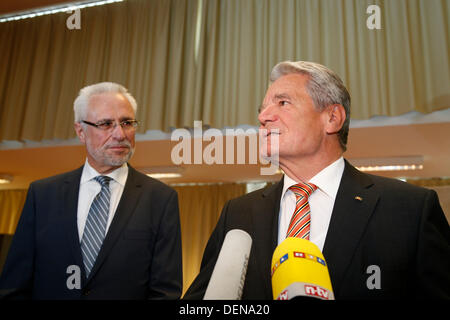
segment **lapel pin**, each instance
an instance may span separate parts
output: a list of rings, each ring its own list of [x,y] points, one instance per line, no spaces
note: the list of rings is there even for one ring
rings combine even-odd
[[[363,198],[359,196],[355,196],[355,200],[357,200],[361,202],[363,199]]]

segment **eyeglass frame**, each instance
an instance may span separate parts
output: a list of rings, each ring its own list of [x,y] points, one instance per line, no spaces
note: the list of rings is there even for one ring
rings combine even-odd
[[[95,123],[90,122],[85,120],[81,120],[80,122],[94,127],[103,131],[105,131],[114,130],[117,126],[118,125],[116,121],[110,120],[105,120]],[[120,121],[119,124],[123,130],[127,130],[136,129],[140,122],[134,119],[128,119],[126,120]],[[128,123],[131,122],[131,127],[124,127],[124,124],[128,122]],[[109,127],[105,128],[101,127],[102,125],[106,125],[110,122],[111,123]]]

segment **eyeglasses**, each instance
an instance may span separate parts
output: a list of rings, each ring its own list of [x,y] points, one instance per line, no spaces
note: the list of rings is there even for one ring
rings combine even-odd
[[[106,131],[112,130],[116,128],[117,124],[115,121],[110,120],[106,120],[95,123],[90,122],[83,120],[81,120],[81,122],[91,126],[93,126],[99,129]],[[136,129],[139,124],[140,123],[136,120],[124,120],[120,122],[119,123],[119,124],[123,130],[132,130]]]

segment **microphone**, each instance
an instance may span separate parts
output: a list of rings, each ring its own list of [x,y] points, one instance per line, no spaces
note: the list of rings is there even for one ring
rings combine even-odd
[[[252,239],[248,233],[242,230],[234,229],[229,231],[226,235],[215,266],[204,296],[204,300],[240,300],[242,295],[245,278],[247,270],[249,256],[252,243]]]
[[[323,255],[317,246],[313,243],[307,240],[293,237],[288,237],[275,249],[272,259],[271,272],[273,297],[277,300],[289,300],[295,298],[316,298],[324,300],[334,300],[334,296],[327,265]]]

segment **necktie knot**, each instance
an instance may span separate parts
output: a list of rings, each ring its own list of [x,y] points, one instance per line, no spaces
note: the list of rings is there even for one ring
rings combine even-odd
[[[102,176],[102,175],[94,178],[94,180],[98,182],[102,187],[109,187],[109,182],[113,179],[107,176]]]
[[[304,198],[308,199],[311,194],[318,188],[317,186],[311,183],[298,183],[288,188],[296,195],[296,197]]]

